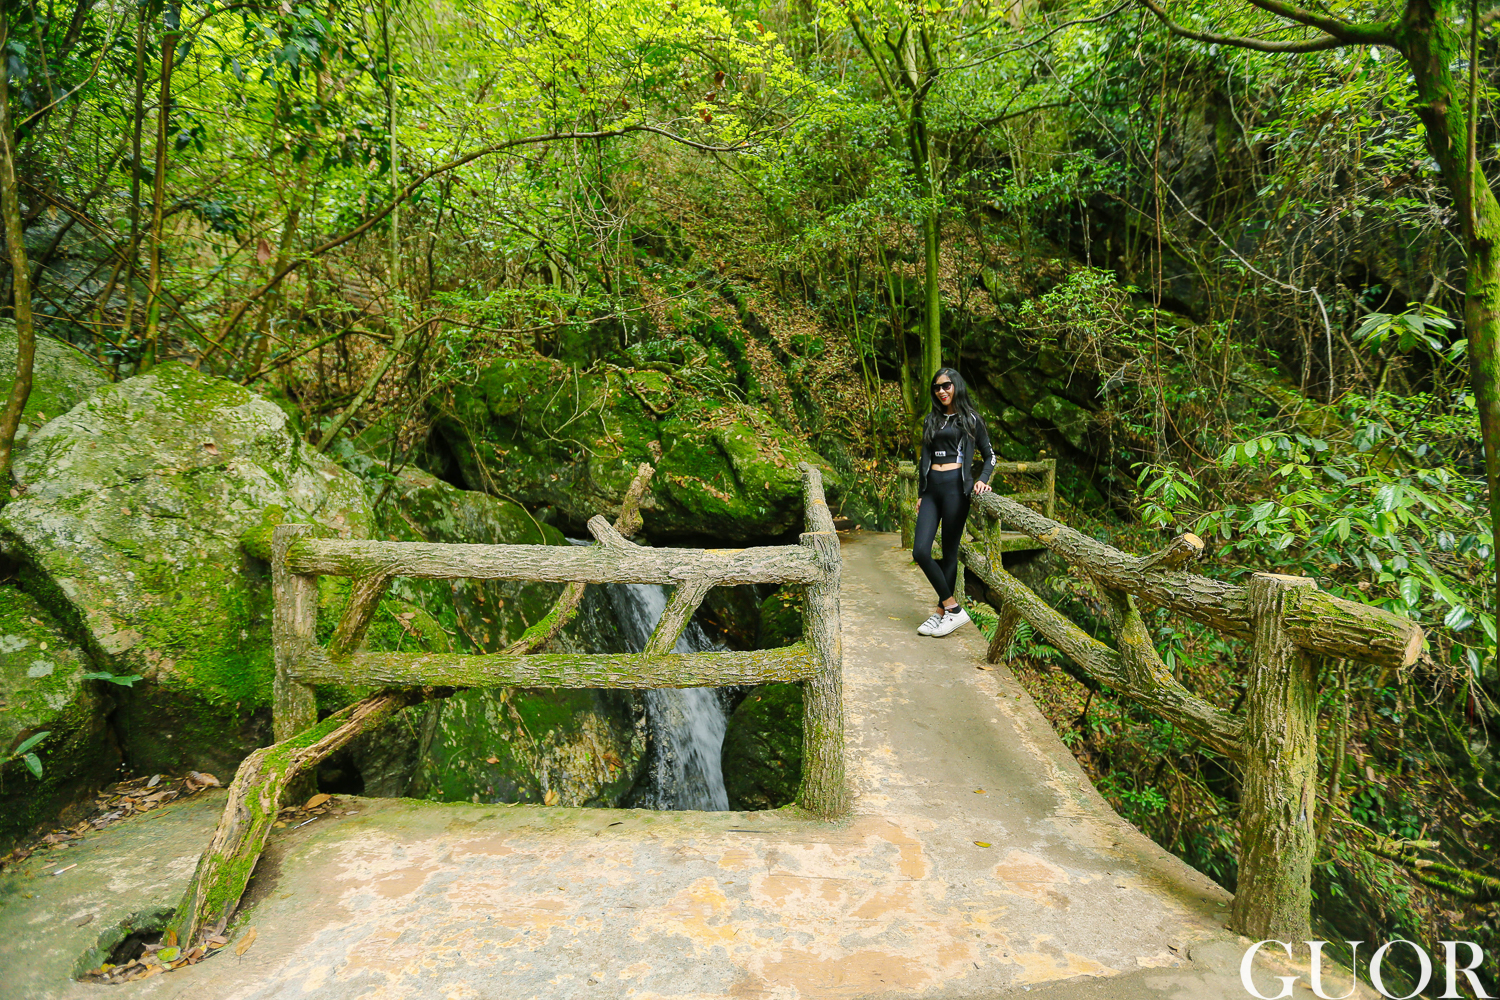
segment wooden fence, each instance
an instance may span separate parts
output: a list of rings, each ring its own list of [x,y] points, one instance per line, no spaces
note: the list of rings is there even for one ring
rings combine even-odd
[[[1152,556],[1136,557],[1082,534],[1011,497],[991,492],[974,499],[973,542],[961,548],[962,563],[988,585],[1000,619],[988,652],[991,663],[1005,657],[1022,618],[1092,678],[1154,713],[1238,765],[1241,781],[1238,880],[1232,913],[1233,928],[1255,939],[1307,940],[1310,936],[1311,874],[1316,852],[1318,682],[1323,658],[1348,658],[1395,668],[1410,666],[1421,652],[1424,631],[1408,618],[1321,592],[1312,578],[1258,572],[1242,587],[1186,570],[1205,547],[1198,537],[1186,533]],[[1183,686],[1159,656],[1136,599],[1148,607],[1166,608],[1250,644],[1244,715],[1233,715]],[[1002,553],[1013,549],[998,526],[1014,527],[1066,561],[1098,590],[1116,643],[1113,648],[1087,634],[1003,568]]]
[[[806,528],[797,545],[718,550],[640,547],[626,540],[600,515],[587,524],[599,544],[585,547],[413,543],[317,539],[306,525],[278,525],[272,537],[275,674],[273,722],[277,744],[313,727],[316,718],[313,684],[334,683],[351,686],[503,686],[649,689],[801,682],[804,687],[804,760],[798,803],[818,815],[832,818],[847,811],[839,599],[841,556],[818,469],[801,464]],[[549,582],[661,584],[674,587],[661,620],[640,654],[473,654],[365,652],[360,644],[393,576],[433,579],[465,578]],[[782,649],[679,654],[671,651],[689,620],[712,586],[792,582],[805,585],[804,640]],[[353,578],[349,602],[326,649],[315,640],[319,574]]]

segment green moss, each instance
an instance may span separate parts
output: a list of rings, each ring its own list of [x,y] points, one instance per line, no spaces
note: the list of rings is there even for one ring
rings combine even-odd
[[[772,649],[789,645],[801,639],[803,634],[803,609],[805,594],[803,587],[787,585],[779,588],[763,600],[760,607],[760,628],[757,644],[759,648]]]
[[[644,739],[636,724],[640,699],[618,692],[499,689],[466,690],[433,707],[428,726],[431,736],[409,790],[411,795],[440,801],[541,802],[563,805],[617,806],[634,785],[644,756]]]
[[[803,751],[803,694],[800,684],[773,683],[760,686],[751,691],[735,710],[726,729],[722,757],[724,781],[731,809],[757,810],[778,808],[795,800],[801,778]]]
[[[642,506],[648,533],[658,537],[713,536],[730,543],[778,537],[801,528],[801,481],[796,465],[805,460],[825,468],[825,487],[836,497],[843,479],[802,442],[759,411],[734,399],[713,397],[659,370],[610,368],[580,373],[548,359],[499,361],[481,374],[473,388],[456,390],[451,411],[438,422],[467,479],[529,505],[555,508],[576,525],[616,510],[640,462],[652,460],[657,467],[651,501]]]
[[[37,779],[19,759],[0,766],[0,852],[40,823],[56,823],[60,812],[107,780],[120,759],[109,738],[104,719],[110,695],[99,683],[83,681],[82,675],[92,667],[80,649],[68,639],[56,621],[36,600],[14,586],[0,587],[0,759],[31,734],[44,731],[50,734],[34,751],[42,762],[43,775]]]

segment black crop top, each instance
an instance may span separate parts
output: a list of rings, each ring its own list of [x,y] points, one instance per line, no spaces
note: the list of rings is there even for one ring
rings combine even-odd
[[[955,417],[936,431],[931,444],[933,464],[955,463],[959,461],[959,448],[962,438],[961,424]]]

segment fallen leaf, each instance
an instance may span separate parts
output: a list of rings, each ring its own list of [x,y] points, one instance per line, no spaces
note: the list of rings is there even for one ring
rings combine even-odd
[[[242,956],[251,946],[255,940],[257,935],[257,928],[251,927],[246,932],[242,939],[236,947],[235,952],[236,956]]]
[[[988,664],[978,664],[977,669],[988,671],[993,671],[993,666]]]
[[[973,794],[986,794],[984,789],[975,789]]]
[[[82,927],[87,925],[95,919],[95,914],[91,913],[85,916],[74,924],[75,927]]]
[[[977,846],[984,848],[988,848],[992,846],[990,842],[974,841],[973,843]]]
[[[153,788],[161,782],[163,776],[160,774],[154,774],[146,784],[146,788]]]
[[[305,809],[311,809],[321,805],[329,800],[332,796],[327,793],[320,793],[313,796],[307,801],[303,807]]]
[[[555,805],[559,798],[559,795],[556,789],[548,789],[544,796],[544,804],[548,806]]]
[[[169,963],[174,962],[179,958],[181,953],[180,948],[174,945],[162,949],[158,954],[158,958],[164,963]]]
[[[493,756],[486,758],[486,763],[490,764],[494,764],[498,763],[498,758]]]

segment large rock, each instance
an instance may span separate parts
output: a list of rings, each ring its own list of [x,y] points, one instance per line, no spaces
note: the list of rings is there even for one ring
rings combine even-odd
[[[730,808],[736,810],[761,810],[778,808],[795,800],[801,776],[803,753],[803,692],[800,684],[772,683],[755,687],[734,711],[726,728],[721,759],[724,782]]]
[[[13,467],[22,493],[0,512],[0,550],[20,564],[24,587],[75,629],[96,662],[118,674],[141,674],[149,682],[123,694],[116,720],[128,762],[138,770],[199,769],[226,774],[249,749],[265,743],[272,674],[267,567],[243,554],[239,537],[277,507],[287,519],[318,524],[325,532],[344,537],[368,538],[373,516],[358,478],[313,453],[289,430],[284,412],[244,388],[173,362],[104,388],[36,432]]]
[[[615,806],[636,783],[644,768],[644,702],[639,692],[535,690],[499,687],[462,691],[442,701],[409,710],[351,747],[350,764],[360,773],[364,794],[403,795],[446,801],[529,802]],[[390,540],[493,544],[568,544],[561,533],[512,501],[454,487],[419,469],[407,468],[378,490],[377,534]],[[397,578],[391,593],[421,608],[452,635],[455,646],[470,652],[497,652],[507,647],[550,612],[563,588],[558,584],[471,580],[429,581]],[[559,649],[576,652],[622,652],[620,630],[601,588],[587,589],[582,608],[560,637]],[[346,450],[340,458],[369,477],[379,478],[375,466]]]
[[[33,370],[33,384],[17,433],[17,442],[23,445],[39,426],[69,410],[109,381],[108,374],[78,349],[46,335],[37,336]],[[7,390],[16,377],[17,337],[14,320],[0,318],[0,386]]]
[[[642,775],[646,751],[645,712],[634,710],[637,700],[617,692],[586,690],[528,690],[498,688],[464,691],[432,707],[426,719],[421,760],[406,794],[441,801],[526,802],[574,806],[617,807]]]
[[[615,512],[640,462],[651,461],[658,468],[642,510],[647,535],[659,539],[705,536],[737,544],[784,536],[803,529],[799,461],[821,466],[827,491],[836,498],[843,481],[827,462],[757,408],[690,387],[660,370],[611,368],[582,372],[545,358],[499,361],[481,373],[473,384],[458,388],[438,424],[466,484],[537,507],[553,507],[569,525],[580,526],[594,514]]]
[[[24,741],[41,732],[50,734],[32,750],[42,763],[42,777],[35,777],[19,759],[4,764],[0,771],[0,853],[37,824],[54,820],[60,807],[107,781],[119,759],[109,739],[104,719],[111,695],[104,685],[83,679],[92,668],[80,647],[68,639],[45,608],[15,586],[0,587],[0,762]]]

